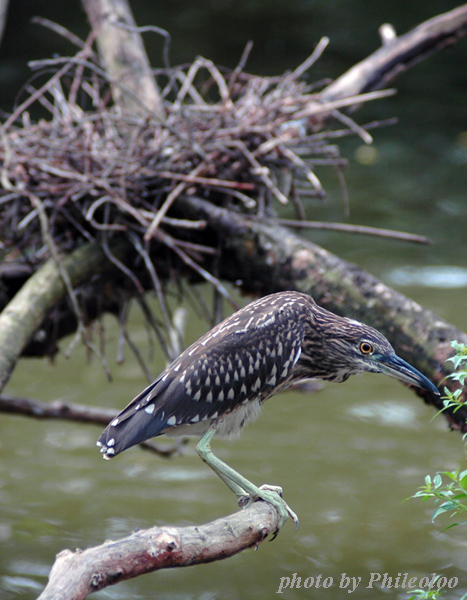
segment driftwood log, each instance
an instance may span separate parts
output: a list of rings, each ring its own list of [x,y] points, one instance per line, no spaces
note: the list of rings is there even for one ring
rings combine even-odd
[[[205,173],[197,172],[190,178],[181,176],[179,185],[169,193],[169,200],[146,232],[145,241],[149,242],[155,234],[165,235],[156,229],[163,218],[187,219],[198,224],[185,240],[197,257],[197,274],[213,282],[223,294],[221,280],[239,281],[245,293],[261,294],[292,288],[311,293],[320,304],[336,312],[360,319],[381,330],[392,342],[397,352],[439,383],[445,375],[444,361],[451,353],[450,340],[467,341],[467,336],[414,302],[384,285],[369,274],[296,235],[291,229],[284,228],[268,210],[253,215],[212,203],[187,192],[190,183],[201,183]],[[204,526],[178,529],[170,527],[138,532],[128,538],[83,551],[60,553],[41,598],[78,599],[106,586],[160,568],[189,565],[224,558],[261,542],[277,526],[277,515],[272,507],[260,501],[247,509]],[[51,258],[33,273],[18,269],[7,277],[7,298],[0,298],[6,306],[0,318],[0,332],[5,343],[14,338],[15,328],[21,323],[22,329],[9,354],[3,354],[0,363],[0,390],[7,381],[18,359],[33,341],[40,347],[41,336],[47,338],[47,315],[64,298],[71,297],[64,322],[82,323],[113,307],[105,302],[82,316],[83,305],[76,304],[73,291],[83,279],[90,280],[101,272],[104,264],[130,273],[137,258],[145,260],[146,255],[137,251],[123,234],[116,249],[91,243],[86,247],[95,262],[91,274],[75,268],[74,260],[81,249],[72,250],[66,259],[50,242]],[[449,43],[453,43],[467,32],[467,4],[429,21],[401,37],[386,36],[380,49],[326,88],[296,114],[298,131],[317,130],[342,107],[359,105],[356,96],[383,87],[400,72]],[[162,104],[155,84],[146,96],[131,88],[139,78],[126,77],[121,84],[127,65],[113,61],[105,39],[109,39],[103,20],[109,19],[110,3],[100,0],[94,3],[83,2],[95,30],[101,54],[111,74],[108,78],[114,89],[114,101],[128,107],[129,98],[136,102],[138,114],[143,106],[160,121],[164,119]],[[117,12],[127,28],[116,27],[112,36],[125,35],[125,44],[132,45],[131,63],[141,57],[140,68],[135,74],[147,79],[148,71],[143,48],[134,34],[134,25],[125,7],[126,13]],[[3,398],[3,410],[34,413],[34,406]],[[44,418],[80,418],[78,413],[57,408],[35,415]],[[466,410],[451,414],[444,412],[452,426],[465,431]],[[168,238],[164,238],[167,247],[173,249],[189,268],[193,260]],[[369,141],[367,132],[339,112],[338,118],[345,121],[352,131]],[[2,181],[6,190],[17,191],[3,168]],[[40,216],[45,217],[41,202],[31,194],[31,200]],[[134,280],[133,294],[142,294],[146,288],[138,287],[140,280]],[[264,171],[257,170],[267,186],[272,184]],[[44,242],[48,242],[46,221],[43,217]],[[308,172],[318,194],[320,184]],[[425,401],[437,404],[436,398],[425,396]],[[243,203],[246,199],[238,191],[237,196]],[[280,190],[273,189],[277,197],[282,198]],[[9,124],[19,115],[12,115]]]
[[[196,565],[229,557],[243,550],[255,547],[277,529],[279,515],[273,507],[262,501],[254,503],[248,508],[204,525],[184,527],[156,527],[134,533],[128,537],[115,541],[107,541],[99,546],[73,552],[65,550],[58,555],[49,577],[49,583],[37,600],[82,600],[95,591],[142,574],[161,569]]]

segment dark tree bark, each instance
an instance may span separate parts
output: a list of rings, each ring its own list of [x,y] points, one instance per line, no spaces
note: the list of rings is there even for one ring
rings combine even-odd
[[[290,230],[267,220],[254,222],[242,215],[222,208],[215,208],[204,200],[192,198],[183,198],[183,212],[192,218],[205,219],[208,224],[208,229],[220,244],[223,258],[220,265],[222,277],[230,277],[232,281],[241,280],[243,290],[255,294],[265,294],[287,289],[294,289],[311,294],[320,305],[336,313],[354,318],[373,326],[387,336],[399,354],[439,385],[450,371],[445,362],[454,353],[449,342],[456,340],[467,344],[467,335],[429,310],[387,286],[356,265],[343,260],[322,248],[296,235]],[[467,408],[453,412],[448,410],[443,413],[453,427],[466,431]],[[413,390],[438,409],[444,408],[440,397],[420,390]],[[443,382],[449,387],[453,383]]]

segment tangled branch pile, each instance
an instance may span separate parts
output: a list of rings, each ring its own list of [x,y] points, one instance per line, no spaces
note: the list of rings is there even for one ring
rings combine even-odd
[[[199,58],[189,66],[158,71],[167,118],[163,122],[150,113],[145,119],[126,114],[112,103],[111,83],[88,45],[73,58],[34,62],[33,67],[54,72],[38,89],[28,86],[26,99],[1,126],[0,257],[2,278],[33,271],[49,257],[72,251],[86,241],[98,242],[129,281],[134,294],[153,288],[164,305],[161,280],[177,278],[177,274],[189,272],[197,278],[210,281],[226,297],[225,287],[202,264],[205,258],[216,253],[215,244],[201,234],[206,224],[170,214],[179,196],[194,195],[252,216],[274,215],[273,203],[285,204],[291,199],[300,220],[306,215],[299,197],[325,195],[314,168],[318,165],[333,165],[339,172],[345,164],[331,138],[356,132],[368,141],[369,135],[337,109],[383,94],[369,94],[326,103],[300,78],[327,45],[324,39],[309,59],[294,71],[274,79],[249,75],[243,71],[247,50],[236,70],[228,71],[217,68],[211,61]],[[130,269],[113,256],[109,241],[123,235],[134,246],[136,259]],[[318,126],[331,116],[344,123],[345,128],[318,131]],[[37,122],[32,122],[30,115],[45,109],[48,115]],[[95,278],[94,285],[103,287],[101,279]],[[97,297],[98,287],[87,295]],[[112,284],[121,286],[120,278]]]
[[[329,138],[349,131],[328,131],[307,135],[310,123],[322,120],[324,113],[337,115],[336,104],[345,105],[362,99],[347,100],[331,105],[323,104],[299,78],[304,70],[303,66],[292,73],[274,78],[251,76],[238,69],[224,74],[208,60],[199,58],[189,67],[159,72],[168,81],[163,90],[167,119],[162,124],[153,118],[139,119],[123,114],[109,103],[111,98],[105,74],[95,62],[78,55],[75,59],[40,61],[42,68],[66,62],[39,90],[28,89],[30,94],[3,125],[0,148],[2,190],[0,194],[0,230],[3,258],[15,247],[32,264],[42,261],[45,253],[38,250],[45,241],[40,225],[41,210],[47,216],[50,236],[60,249],[67,249],[85,239],[96,239],[104,233],[132,230],[146,243],[167,225],[174,229],[200,226],[168,219],[169,208],[180,194],[197,194],[217,204],[226,203],[253,214],[260,214],[274,199],[286,205],[290,191],[300,216],[299,194],[324,195],[314,169],[316,165],[328,164],[343,167],[337,146],[329,144]],[[50,112],[50,118],[33,124],[28,116],[36,103]],[[290,174],[286,188],[280,178],[285,172]]]

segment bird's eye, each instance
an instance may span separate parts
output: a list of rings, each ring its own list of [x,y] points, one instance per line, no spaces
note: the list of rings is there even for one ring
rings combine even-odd
[[[373,345],[368,342],[361,342],[359,347],[361,352],[364,354],[371,354],[373,351]]]

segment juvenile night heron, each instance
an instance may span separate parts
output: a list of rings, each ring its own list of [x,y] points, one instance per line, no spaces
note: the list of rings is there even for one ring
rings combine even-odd
[[[298,524],[298,518],[281,497],[281,489],[274,486],[257,487],[211,453],[210,442],[214,435],[237,436],[245,425],[259,416],[264,401],[289,385],[311,377],[341,383],[351,375],[367,372],[383,373],[436,394],[438,390],[426,377],[398,356],[386,338],[376,330],[357,321],[338,316],[318,306],[310,296],[291,291],[274,294],[258,299],[232,315],[203,336],[185,351],[148,387],[141,393],[109,424],[97,442],[105,458],[109,459],[130,447],[161,434],[202,436],[196,448],[201,458],[227,485],[240,498],[246,496],[250,501],[261,499],[273,504],[280,512],[280,528],[289,516]]]

